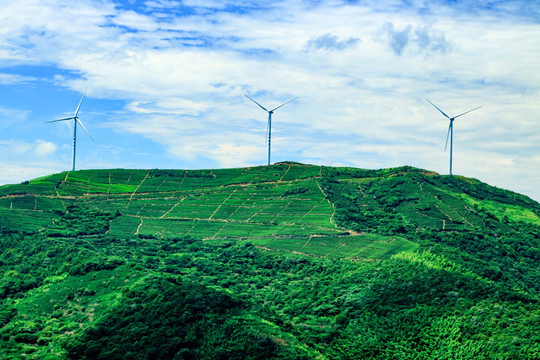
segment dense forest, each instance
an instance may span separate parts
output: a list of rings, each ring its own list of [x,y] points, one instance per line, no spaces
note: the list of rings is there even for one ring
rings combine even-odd
[[[472,178],[443,176],[411,167],[376,170],[324,167],[283,162],[269,167],[213,170],[88,170],[57,174],[19,184],[0,187],[0,359],[540,359],[540,204],[525,196],[490,186]]]

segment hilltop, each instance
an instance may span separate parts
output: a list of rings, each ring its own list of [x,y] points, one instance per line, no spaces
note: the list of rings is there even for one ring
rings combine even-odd
[[[266,167],[206,170],[85,170],[55,174],[19,184],[0,187],[0,264],[3,276],[0,286],[0,351],[7,358],[122,358],[128,354],[133,358],[349,358],[455,358],[536,357],[539,353],[539,317],[540,204],[527,197],[465,177],[452,177],[410,167],[375,170],[314,166],[288,162]]]

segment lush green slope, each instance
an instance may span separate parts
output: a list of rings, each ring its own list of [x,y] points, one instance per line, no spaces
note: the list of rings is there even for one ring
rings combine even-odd
[[[529,359],[540,358],[540,326],[539,315],[540,205],[525,196],[492,187],[473,179],[443,176],[408,167],[382,170],[322,167],[285,163],[268,167],[198,171],[162,170],[101,170],[66,172],[20,184],[0,187],[0,358],[207,359],[319,358],[324,359]]]
[[[335,208],[319,184],[327,170],[320,167],[285,164],[266,169],[266,167],[204,171],[144,170],[103,170],[81,171],[58,174],[33,181],[23,186],[8,186],[0,189],[0,217],[3,229],[42,233],[50,237],[67,237],[102,234],[124,237],[133,236],[166,238],[188,235],[208,242],[219,243],[226,241],[248,240],[253,244],[276,250],[320,256],[332,256],[352,258],[388,258],[397,248],[413,250],[417,245],[397,236],[354,234],[334,221]]]

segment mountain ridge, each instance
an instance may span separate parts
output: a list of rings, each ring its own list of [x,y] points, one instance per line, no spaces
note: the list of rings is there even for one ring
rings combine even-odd
[[[533,359],[540,354],[539,317],[540,204],[528,197],[463,177],[445,176],[412,167],[371,170],[341,167],[325,167],[287,162],[265,167],[201,170],[147,169],[84,170],[54,174],[14,185],[0,186],[0,354],[0,358],[79,359],[146,359],[287,358],[306,359],[429,359],[452,358],[475,359],[516,358]]]

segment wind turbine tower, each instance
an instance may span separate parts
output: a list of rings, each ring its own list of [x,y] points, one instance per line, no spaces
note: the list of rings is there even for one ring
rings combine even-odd
[[[477,107],[473,109],[452,117],[449,116],[438,107],[429,100],[426,98],[427,101],[432,105],[444,116],[450,121],[449,123],[449,127],[447,135],[445,147],[445,152],[446,150],[448,145],[448,141],[450,137],[450,160],[449,173],[451,177],[452,175],[452,162],[453,140],[453,123],[455,119],[461,116],[478,109],[482,107],[482,106]]]
[[[94,140],[90,134],[88,132],[78,117],[78,113],[86,93],[86,90],[81,98],[79,103],[76,109],[74,116],[58,119],[50,121],[47,121],[47,123],[72,120],[74,121],[73,140],[72,163],[72,171],[75,171],[76,146],[76,144],[77,124],[79,124],[90,138]]]
[[[267,129],[268,139],[267,137],[268,143],[268,166],[270,165],[271,151],[271,127],[272,115],[274,111],[298,98],[299,97],[296,97],[270,110],[269,110],[250,97],[246,94],[244,94],[244,95],[256,104],[262,109],[268,113],[268,118]]]

